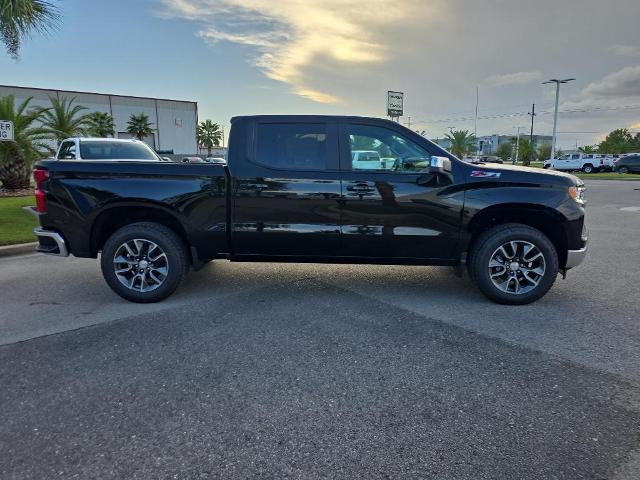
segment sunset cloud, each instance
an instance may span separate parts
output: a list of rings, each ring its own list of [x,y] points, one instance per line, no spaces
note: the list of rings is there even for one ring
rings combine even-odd
[[[164,9],[160,14],[167,18],[183,18],[197,22],[199,26],[198,35],[209,43],[226,42],[250,46],[255,49],[254,65],[261,69],[268,78],[290,84],[294,93],[320,103],[337,103],[341,100],[328,89],[315,83],[306,70],[313,65],[322,62],[337,67],[348,68],[352,66],[381,64],[389,58],[389,47],[383,28],[427,18],[430,11],[441,0],[431,1],[431,8],[419,0],[411,0],[400,2],[393,0],[370,0],[365,4],[348,0],[328,0],[321,2],[300,0],[163,0]]]

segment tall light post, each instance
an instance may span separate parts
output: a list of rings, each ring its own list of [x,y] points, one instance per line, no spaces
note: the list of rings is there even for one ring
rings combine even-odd
[[[512,128],[517,129],[516,146],[516,150],[515,155],[513,162],[514,166],[517,163],[519,154],[519,145],[520,129],[525,128],[521,126],[517,126]]]
[[[566,79],[561,79],[563,80],[554,79],[541,83],[546,84],[555,83],[556,85],[555,109],[554,114],[554,124],[553,129],[552,144],[551,159],[555,158],[556,147],[557,139],[556,135],[557,129],[557,122],[559,102],[559,95],[560,85],[575,80],[575,78],[570,78]]]

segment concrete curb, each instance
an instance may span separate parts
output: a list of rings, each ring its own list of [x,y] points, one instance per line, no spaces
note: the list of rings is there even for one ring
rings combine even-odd
[[[18,244],[14,245],[4,246],[0,246],[0,258],[31,253],[35,253],[35,249],[37,244],[38,243],[34,242],[32,243]]]

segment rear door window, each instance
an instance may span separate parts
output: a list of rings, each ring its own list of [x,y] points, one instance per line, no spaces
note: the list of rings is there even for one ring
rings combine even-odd
[[[271,168],[293,170],[327,170],[329,152],[328,141],[327,124],[323,123],[256,123],[256,145],[255,162]]]

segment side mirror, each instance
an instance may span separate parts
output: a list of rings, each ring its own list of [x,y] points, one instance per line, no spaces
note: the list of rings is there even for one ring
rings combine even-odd
[[[441,156],[432,156],[430,162],[429,173],[433,174],[437,174],[450,173],[451,171],[451,162],[449,158]]]

